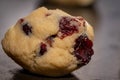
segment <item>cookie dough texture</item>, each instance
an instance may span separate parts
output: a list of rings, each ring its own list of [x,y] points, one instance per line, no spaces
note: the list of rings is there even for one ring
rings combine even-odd
[[[19,19],[16,24],[9,29],[6,33],[4,39],[2,40],[2,44],[3,48],[7,55],[13,59],[14,61],[20,65],[25,69],[31,72],[38,74],[49,76],[62,76],[71,72],[78,68],[77,63],[78,65],[78,62],[75,56],[69,52],[73,50],[72,48],[74,44],[75,39],[83,32],[84,32],[84,27],[80,27],[79,29],[79,33],[76,33],[70,36],[65,37],[64,39],[60,39],[59,37],[54,38],[54,41],[51,48],[48,44],[47,44],[45,40],[48,36],[53,35],[57,33],[59,29],[59,21],[63,15],[64,16],[74,17],[58,9],[54,10],[48,10],[47,8],[43,7],[41,7],[22,19],[24,19],[24,22],[22,23],[28,23],[31,27],[32,25],[32,33],[31,33],[28,35],[25,34],[22,29],[21,22]],[[92,27],[86,22],[87,29],[86,32],[89,38],[90,38],[92,41],[94,36]],[[39,55],[40,48],[40,44],[41,42],[46,43],[47,47],[47,50],[44,55]]]

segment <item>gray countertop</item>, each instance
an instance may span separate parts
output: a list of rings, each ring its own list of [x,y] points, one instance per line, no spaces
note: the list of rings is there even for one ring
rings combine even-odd
[[[71,14],[76,16],[81,15],[88,20],[88,22],[94,26],[95,30],[95,34],[94,49],[95,53],[93,57],[92,58],[91,62],[87,65],[75,71],[71,74],[63,77],[54,78],[46,77],[38,75],[32,74],[24,70],[18,65],[10,58],[6,55],[2,49],[1,44],[0,47],[0,80],[120,80],[120,8],[120,0],[97,0],[93,7],[89,8],[71,7],[66,6],[68,7],[63,6],[63,7],[55,5],[53,6],[44,4],[44,6],[46,6],[49,8],[58,8],[62,9]],[[0,40],[2,39],[4,34],[9,27],[14,24],[15,24],[18,19],[25,16],[35,9],[41,6],[41,1],[39,0],[1,0],[0,3]]]

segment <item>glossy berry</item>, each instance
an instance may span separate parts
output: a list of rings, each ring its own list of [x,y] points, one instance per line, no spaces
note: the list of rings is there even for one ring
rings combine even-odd
[[[55,40],[53,40],[56,36],[57,38],[57,34],[53,34],[55,35],[52,35],[46,38],[47,43],[52,47],[52,42]]]
[[[73,54],[74,52],[74,54],[77,58],[79,60],[83,63],[81,64],[84,65],[88,63],[90,61],[91,57],[94,53],[93,49],[92,48],[93,44],[91,40],[88,40],[90,39],[86,36],[88,35],[83,35],[79,36],[75,41],[74,50]]]
[[[22,29],[26,35],[30,35],[28,34],[32,33],[32,26],[29,26],[31,25],[26,22],[25,21],[22,17],[19,21],[20,25],[21,23]]]
[[[22,17],[19,21],[21,25],[24,21],[24,20]]]
[[[23,24],[22,27],[23,30],[26,35],[30,35],[28,34],[32,33],[32,27],[27,23],[25,24]]]
[[[80,22],[75,18],[68,17],[64,17],[60,19],[59,25],[60,29],[59,32],[61,32],[62,36],[61,34],[60,38],[64,38],[64,37],[72,35],[74,33],[78,33],[79,32],[78,27],[80,26]]]
[[[74,49],[79,48],[91,48],[93,45],[92,41],[88,39],[89,38],[85,35],[82,35],[80,36],[74,41],[78,44],[75,44]]]
[[[52,14],[48,13],[44,15],[47,17],[51,15]]]
[[[94,52],[92,48],[88,49],[90,48],[86,49],[87,54],[90,56],[91,56],[95,53]]]
[[[40,46],[40,50],[39,54],[42,55],[47,51],[47,45],[45,43],[41,42]]]
[[[91,48],[93,45],[92,41],[87,38],[84,39],[84,44],[87,48]]]

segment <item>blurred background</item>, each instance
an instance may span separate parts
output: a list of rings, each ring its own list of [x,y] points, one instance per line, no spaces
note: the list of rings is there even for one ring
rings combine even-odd
[[[25,71],[11,59],[6,55],[2,49],[1,44],[0,47],[0,80],[120,80],[120,8],[120,0],[1,0],[0,3],[0,39],[1,41],[3,37],[5,32],[9,29],[8,28],[16,23],[18,19],[27,15],[34,10],[42,6],[44,6],[48,8],[49,9],[54,9],[58,8],[63,10],[68,13],[74,16],[82,16],[94,27],[95,31],[94,49],[95,53],[92,58],[92,59],[89,64],[85,66],[80,69],[73,72],[72,75],[68,75],[63,77],[56,78],[52,78],[48,77],[40,76],[29,73]]]

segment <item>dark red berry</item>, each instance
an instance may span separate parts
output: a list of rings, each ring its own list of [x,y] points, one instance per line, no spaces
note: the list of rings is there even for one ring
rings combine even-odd
[[[82,61],[80,62],[84,62],[82,63],[87,64],[88,63],[90,58],[87,54],[86,50],[80,50],[80,54],[78,55],[80,55],[82,59],[81,58]]]
[[[88,38],[86,35],[82,35],[80,36],[74,41],[78,44],[75,44],[74,49],[79,48],[77,47],[82,48],[91,48],[93,45],[92,41],[89,39]]]
[[[88,36],[84,34],[84,35],[79,36],[75,41],[74,50],[73,54],[77,57],[77,59],[81,61],[82,63],[82,65],[84,65],[88,63],[90,61],[91,57],[94,53],[93,49],[92,48],[93,44],[91,40],[87,37]]]
[[[46,16],[46,17],[51,15],[52,14],[48,13],[44,15]]]
[[[21,25],[24,21],[24,20],[22,17],[19,21]]]
[[[91,48],[93,45],[92,41],[87,38],[85,38],[84,41],[85,45],[87,48]]]
[[[95,53],[94,52],[92,48],[88,49],[90,48],[86,49],[87,54],[90,56],[91,56]]]
[[[53,34],[55,35],[52,35],[46,38],[47,43],[52,47],[52,42],[55,40],[53,40],[57,35],[58,34]]]
[[[60,35],[60,38],[64,38],[64,37],[72,35],[74,33],[78,33],[79,32],[78,27],[82,24],[75,18],[68,17],[64,17],[60,19],[59,26],[60,28],[59,33],[60,31],[62,35]]]
[[[82,56],[81,56],[84,52],[84,50],[80,49],[82,50],[79,49],[74,51],[75,55],[77,58],[78,59],[82,59]]]
[[[86,64],[90,61],[91,57],[91,56],[87,54],[89,53],[85,50],[83,49],[79,49],[75,51],[74,52],[74,53],[78,60],[79,60],[83,63],[81,64]]]
[[[25,21],[22,17],[19,21],[19,23],[22,25],[22,29],[26,35],[30,35],[28,34],[32,33],[32,26],[29,26],[31,25],[26,22]]]
[[[28,35],[31,33],[32,33],[32,27],[27,23],[26,23],[22,25],[22,28],[25,34]]]
[[[42,55],[47,51],[47,45],[45,43],[41,42],[40,46],[40,50],[39,54]]]

